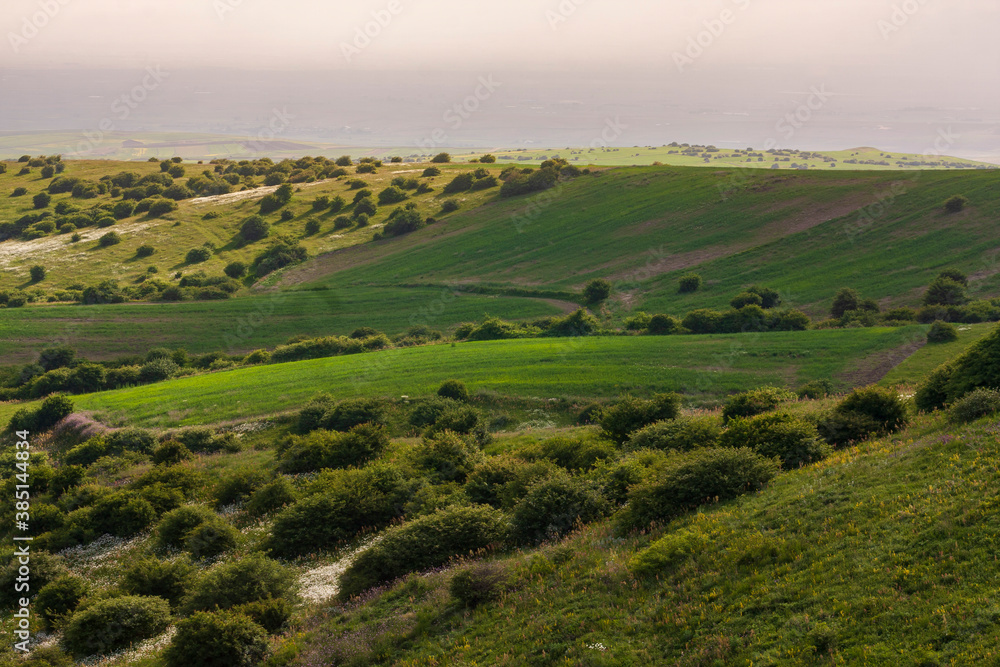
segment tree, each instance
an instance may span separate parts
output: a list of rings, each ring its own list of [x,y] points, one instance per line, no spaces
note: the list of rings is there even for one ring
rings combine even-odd
[[[969,203],[969,199],[962,195],[954,195],[947,200],[944,205],[947,212],[952,213],[957,213],[962,211]]]
[[[584,299],[587,304],[596,304],[605,300],[610,296],[612,288],[611,283],[603,279],[597,279],[589,282],[583,290]]]
[[[969,280],[967,274],[955,269],[946,269],[938,274],[938,278],[948,278],[957,282],[966,287],[969,285]]]
[[[41,170],[41,177],[44,179],[48,179],[52,178],[55,174],[55,167],[52,165],[45,165]]]
[[[754,285],[746,289],[747,293],[755,294],[761,297],[761,306],[765,309],[771,309],[776,307],[781,304],[781,298],[779,293],[775,290],[770,288]]]
[[[929,285],[924,297],[924,305],[931,305],[956,306],[966,304],[968,300],[965,286],[961,283],[946,277],[938,277]]]
[[[763,300],[760,295],[746,291],[737,295],[730,301],[731,308],[738,309],[748,305],[754,305],[763,307]]]
[[[451,163],[451,158],[450,154],[446,152],[442,152],[435,156],[430,162],[438,164],[445,163]]]
[[[240,232],[244,239],[251,242],[260,240],[269,236],[270,232],[270,225],[259,215],[255,215],[246,219],[241,226]]]
[[[121,237],[115,232],[109,232],[99,238],[99,247],[107,247],[121,243]]]
[[[479,163],[496,163],[496,157],[491,154],[486,154],[479,158]]]
[[[233,279],[238,279],[244,277],[247,272],[247,266],[244,262],[238,261],[233,261],[224,268],[224,273],[229,277]]]
[[[42,192],[34,195],[33,199],[34,209],[43,209],[48,207],[51,201],[51,196],[46,192]]]
[[[843,288],[835,296],[831,309],[831,316],[839,319],[848,311],[858,310],[861,305],[861,299],[860,295],[856,290],[849,288]]]
[[[338,158],[335,162],[336,165],[340,167],[347,167],[352,166],[353,162],[350,156],[345,155]]]
[[[30,274],[32,282],[36,283],[42,281],[46,276],[46,270],[43,266],[39,265],[35,265],[30,268]]]
[[[369,196],[361,199],[356,203],[354,208],[353,217],[357,219],[362,215],[366,215],[370,217],[374,216],[377,212],[377,206],[374,199]]]

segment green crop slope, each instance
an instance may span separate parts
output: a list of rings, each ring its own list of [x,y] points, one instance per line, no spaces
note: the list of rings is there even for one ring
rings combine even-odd
[[[205,424],[275,413],[301,407],[314,394],[323,390],[337,397],[423,395],[433,393],[444,379],[459,378],[475,390],[490,390],[505,394],[530,397],[611,398],[627,392],[646,395],[660,391],[680,391],[694,399],[710,399],[769,383],[781,385],[848,376],[867,361],[904,347],[922,334],[924,326],[896,329],[832,330],[740,336],[633,337],[521,340],[430,346],[240,369],[169,381],[141,387],[75,397],[76,409],[93,412],[108,423],[154,426]]]
[[[558,314],[564,309],[536,299],[459,294],[449,290],[429,288],[404,289],[351,288],[339,290],[276,292],[250,298],[238,298],[225,301],[87,306],[60,305],[3,310],[0,319],[0,357],[6,363],[35,361],[40,350],[49,345],[68,344],[90,359],[99,360],[140,353],[156,347],[184,348],[193,353],[216,351],[240,353],[265,347],[274,347],[297,335],[317,336],[346,335],[361,326],[372,326],[394,335],[417,323],[445,330],[452,322],[482,318],[487,313],[511,319],[543,317]]]
[[[615,169],[573,181],[543,195],[497,202],[406,237],[334,252],[286,275],[286,283],[317,281],[327,285],[432,283],[453,280],[511,285],[537,285],[576,289],[592,278],[610,278],[632,294],[632,306],[681,314],[693,308],[723,306],[742,286],[759,281],[785,292],[786,302],[821,314],[838,288],[851,285],[871,297],[912,305],[918,301],[920,289],[944,266],[960,268],[974,275],[973,291],[984,294],[998,292],[997,222],[1000,206],[995,191],[1000,174],[992,172],[920,172],[916,174],[865,172],[745,173],[720,170],[651,167]],[[692,269],[702,274],[708,284],[700,293],[677,295],[676,278]],[[942,203],[958,192],[969,197],[973,205],[961,214],[945,215]],[[871,219],[858,216],[862,209],[874,214]]]
[[[646,536],[616,537],[607,522],[538,552],[500,558],[511,574],[512,590],[499,601],[468,612],[453,604],[447,593],[448,573],[413,578],[360,606],[317,619],[298,666],[339,650],[388,651],[384,665],[498,665],[702,666],[895,665],[1000,665],[1000,599],[997,595],[996,553],[1000,545],[1000,517],[994,490],[1000,485],[1000,451],[992,424],[982,423],[952,432],[924,429],[838,453],[819,465],[784,474],[758,495],[698,511]],[[687,552],[679,550],[650,578],[636,579],[629,561],[658,538],[676,536],[687,530]]]

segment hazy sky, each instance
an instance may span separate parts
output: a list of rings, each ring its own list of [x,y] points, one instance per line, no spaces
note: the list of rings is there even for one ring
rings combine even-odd
[[[956,128],[955,152],[1000,160],[1000,38],[1000,0],[461,0],[3,0],[0,26],[0,130],[87,129],[99,124],[111,101],[146,79],[149,68],[170,74],[116,129],[256,132],[279,107],[297,116],[285,135],[351,141],[362,131],[366,141],[414,143],[443,124],[442,113],[477,89],[482,76],[504,83],[448,140],[485,144],[559,144],[582,141],[617,116],[632,129],[612,142],[623,145],[692,141],[760,145],[771,137],[800,148],[848,147],[865,143],[920,153],[946,128]],[[802,112],[809,121],[790,136],[785,114]]]
[[[556,68],[675,68],[674,56],[713,21],[728,20],[695,63],[696,67],[855,67],[860,77],[877,77],[880,71],[920,71],[930,85],[942,77],[983,77],[994,82],[1000,63],[1000,3],[995,0],[564,0],[349,0],[5,0],[0,25],[2,35],[24,35],[25,19],[43,25],[37,35],[4,51],[0,64],[12,67],[126,67],[156,64],[168,67],[446,69],[530,66]],[[373,20],[373,12],[391,18],[367,47],[347,60],[341,45],[353,43],[357,30]],[[51,18],[38,14],[47,8]]]

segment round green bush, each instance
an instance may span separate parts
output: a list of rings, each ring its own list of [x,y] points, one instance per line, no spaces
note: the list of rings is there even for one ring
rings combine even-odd
[[[842,400],[834,410],[840,413],[853,413],[863,415],[872,419],[879,427],[877,434],[884,435],[895,432],[906,426],[910,422],[905,402],[895,390],[871,386],[855,390]]]
[[[468,608],[475,608],[485,603],[497,600],[502,594],[509,576],[503,564],[489,562],[474,564],[461,570],[454,575],[449,583],[449,591],[453,598]]]
[[[439,415],[425,432],[425,436],[432,436],[446,432],[450,432],[462,435],[474,435],[481,445],[488,444],[491,438],[482,419],[481,413],[472,406],[459,404],[450,406]]]
[[[656,422],[633,433],[626,444],[626,449],[631,450],[649,449],[669,451],[690,451],[695,449],[716,446],[723,429],[717,418],[710,416],[698,416],[690,417],[682,416],[675,419]]]
[[[624,505],[627,501],[629,489],[645,480],[650,470],[658,465],[670,455],[665,452],[658,450],[642,449],[624,455],[619,458],[600,463],[587,477],[595,482],[600,488],[603,495],[616,507]]]
[[[203,667],[256,667],[262,663],[268,651],[267,633],[262,627],[243,614],[227,612],[209,613],[199,612],[178,623],[176,634],[163,654],[164,661],[168,667],[189,667],[196,665]]]
[[[484,506],[467,507],[452,506],[386,531],[382,539],[359,555],[341,577],[340,599],[349,599],[377,585],[410,573],[443,565],[453,558],[480,553],[505,541],[509,529],[506,517],[500,512]]]
[[[135,495],[133,491],[120,491],[108,495],[100,499],[93,505],[90,517],[90,527],[98,534],[109,534],[120,537],[130,537],[148,529],[156,521],[156,511],[148,501]]]
[[[62,575],[40,589],[34,603],[37,612],[45,628],[51,630],[59,626],[77,607],[87,594],[89,588],[86,581],[74,575]]]
[[[651,335],[670,335],[679,333],[682,328],[681,322],[677,318],[662,314],[657,314],[650,317],[646,330]]]
[[[153,464],[163,464],[172,465],[193,458],[193,454],[181,443],[175,440],[173,440],[162,443],[153,450],[151,457]]]
[[[99,247],[109,247],[115,245],[120,244],[122,240],[121,236],[117,233],[112,231],[102,235],[99,239]]]
[[[164,632],[170,624],[170,611],[167,601],[157,597],[124,596],[97,601],[74,614],[65,629],[64,642],[67,649],[77,657],[82,657],[110,653],[133,645]]]
[[[482,453],[472,439],[450,431],[444,431],[426,436],[413,452],[416,464],[431,474],[434,479],[443,482],[464,482],[467,476],[483,458]]]
[[[649,578],[660,576],[675,570],[683,563],[699,553],[711,544],[708,538],[690,529],[680,529],[661,538],[644,550],[635,555],[629,562],[629,569],[636,575],[640,577]]]
[[[294,503],[297,498],[294,488],[289,480],[283,476],[278,478],[256,490],[250,497],[245,506],[246,512],[251,516],[262,516],[281,509]]]
[[[775,461],[761,456],[749,448],[720,448],[698,450],[673,457],[658,469],[655,477],[649,481],[632,488],[629,494],[629,504],[621,515],[620,524],[623,529],[645,529],[651,525],[663,523],[689,510],[710,502],[727,500],[759,490],[779,473],[779,464]]]
[[[199,248],[194,248],[188,251],[185,257],[186,263],[191,264],[201,263],[209,260],[212,256],[212,252],[210,249],[203,247],[197,247]]]
[[[137,257],[144,258],[152,256],[155,252],[155,248],[148,244],[143,244],[138,247],[136,251]]]
[[[217,517],[215,519],[204,522],[187,533],[184,538],[184,547],[195,559],[209,559],[231,550],[237,546],[240,533],[236,529],[221,518]]]
[[[340,401],[334,407],[324,414],[320,424],[322,428],[339,431],[347,431],[362,424],[382,425],[386,424],[384,408],[380,402],[374,399],[357,398]]]
[[[492,506],[496,508],[511,509],[525,496],[532,483],[551,474],[556,469],[554,464],[548,461],[529,462],[509,455],[488,457],[468,474],[464,489],[467,496],[474,503]]]
[[[244,239],[251,242],[260,240],[269,236],[270,232],[270,225],[259,215],[255,215],[246,219],[242,224],[240,229],[240,233]]]
[[[931,344],[937,344],[951,342],[958,339],[958,332],[955,326],[949,323],[937,321],[929,329],[927,335],[927,342]]]
[[[245,468],[235,470],[220,481],[215,491],[216,507],[223,507],[247,500],[253,493],[268,481],[268,474],[260,469]]]
[[[679,293],[691,293],[699,290],[703,283],[701,276],[694,274],[688,274],[679,278]]]
[[[151,454],[156,442],[156,436],[151,432],[144,429],[130,427],[111,432],[106,438],[111,453],[130,452],[137,452],[145,454]]]
[[[59,421],[72,414],[74,407],[72,400],[65,396],[59,395],[47,397],[35,412],[33,418],[34,424],[31,430],[40,432],[47,431],[54,427]]]
[[[186,536],[193,530],[204,523],[211,521],[217,518],[216,514],[206,507],[195,505],[187,505],[171,511],[164,515],[155,528],[157,546],[164,549],[183,549],[185,542]]]
[[[680,396],[674,393],[657,395],[651,400],[644,400],[627,396],[612,406],[602,411],[600,423],[602,427],[604,435],[619,444],[624,443],[632,433],[654,422],[676,418],[680,410]]]
[[[832,382],[828,380],[816,380],[807,383],[801,386],[796,390],[796,394],[799,399],[809,399],[816,400],[826,398],[834,393],[834,386]]]
[[[123,591],[131,595],[158,597],[167,600],[175,606],[186,594],[197,572],[185,555],[185,557],[164,561],[153,558],[144,558],[130,564],[124,571],[120,585]]]
[[[748,447],[768,458],[779,458],[784,469],[794,469],[826,458],[829,454],[829,446],[820,440],[816,427],[803,419],[788,414],[773,413],[747,418],[739,418],[731,420],[719,440],[720,446],[733,448]]]
[[[613,458],[617,452],[615,444],[603,438],[597,434],[590,433],[578,437],[560,436],[549,438],[532,447],[526,447],[518,452],[518,456],[532,460],[546,459],[565,469],[572,471],[589,470],[600,462]]]
[[[63,576],[70,574],[63,558],[41,550],[37,551],[32,547],[30,558],[30,583],[32,590],[28,592],[27,597],[32,597],[34,591],[39,591],[49,583]],[[19,571],[21,565],[17,558],[7,558],[0,570],[0,606],[6,609],[14,607],[21,597],[26,597],[24,593],[15,590],[16,579],[20,576]]]
[[[525,496],[514,509],[512,521],[514,539],[521,544],[536,544],[561,537],[579,525],[591,522],[605,516],[610,510],[610,504],[589,481],[563,473],[538,480],[529,487]]]
[[[169,359],[159,359],[147,362],[140,367],[140,381],[147,383],[158,382],[169,379],[178,372],[179,368],[176,363]]]
[[[278,468],[283,472],[292,474],[315,471],[326,468],[342,468],[361,465],[375,458],[389,446],[388,434],[384,426],[364,423],[350,429],[347,433],[324,431],[318,431],[302,436],[290,436],[284,446]]]
[[[437,394],[440,397],[465,402],[469,401],[469,393],[465,385],[461,381],[452,379],[444,382],[438,389]]]
[[[281,598],[267,598],[235,606],[232,611],[246,616],[262,627],[270,634],[276,634],[286,627],[293,611],[293,606],[288,600]]]
[[[418,428],[423,428],[434,424],[441,415],[446,411],[455,406],[455,402],[449,399],[433,397],[415,402],[408,419],[409,424]]]
[[[1000,391],[994,389],[978,388],[954,402],[949,411],[949,415],[952,421],[959,423],[968,423],[1000,412]]]
[[[399,468],[391,465],[375,463],[362,469],[329,471],[323,474],[327,478],[315,490],[315,494],[290,506],[277,515],[272,525],[270,548],[276,554],[284,556],[296,556],[330,549],[366,530],[384,527],[400,516],[414,489],[414,484],[405,477]]]
[[[293,589],[294,576],[291,571],[279,563],[260,554],[254,554],[238,560],[225,563],[210,570],[197,580],[183,604],[188,612],[210,610],[216,608],[225,609],[262,599],[287,597]]]
[[[783,403],[797,397],[792,393],[780,388],[764,386],[750,391],[737,394],[728,399],[723,410],[723,419],[725,423],[731,419],[739,417],[752,417],[773,410]]]
[[[224,273],[229,277],[233,279],[239,279],[244,277],[247,272],[247,265],[243,262],[239,261],[235,261],[228,264],[224,269]]]

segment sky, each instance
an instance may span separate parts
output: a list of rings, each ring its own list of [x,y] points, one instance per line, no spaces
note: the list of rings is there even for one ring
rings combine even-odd
[[[990,141],[1000,118],[1000,89],[995,85],[1000,67],[1000,2],[994,0],[509,0],[502,2],[464,0],[5,0],[0,16],[0,73],[34,71],[39,83],[50,73],[77,70],[76,80],[86,82],[94,69],[142,72],[149,67],[175,73],[205,70],[260,72],[262,89],[275,89],[276,72],[315,73],[317,77],[367,75],[375,85],[446,71],[460,87],[480,76],[504,76],[505,93],[560,90],[569,101],[600,102],[600,81],[629,82],[608,92],[606,102],[642,107],[645,116],[669,105],[762,117],[765,125],[783,105],[793,112],[820,89],[829,113],[842,120],[866,114],[865,128],[894,127],[892,112],[931,108],[920,123],[975,122],[976,143],[967,150],[1000,153],[1000,145]],[[21,130],[21,116],[69,122],[52,109],[22,107],[7,118],[0,100],[0,121]],[[407,95],[439,96],[430,107],[446,109],[456,93],[443,87],[417,89],[402,87]],[[359,99],[369,92],[352,82],[349,94]],[[217,90],[223,90],[227,75],[219,73]]]

